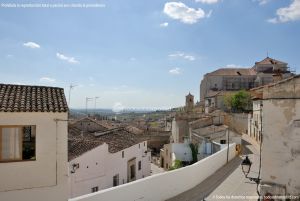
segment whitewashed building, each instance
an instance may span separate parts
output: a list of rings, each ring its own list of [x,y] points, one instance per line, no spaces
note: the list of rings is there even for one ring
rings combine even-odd
[[[51,201],[66,201],[68,198],[67,144],[67,128],[68,108],[65,98],[63,89],[59,88],[51,87],[16,85],[0,84],[0,201],[32,201],[36,200]]]
[[[70,198],[94,192],[140,179],[151,175],[150,174],[151,152],[147,152],[147,141],[140,140],[136,135],[127,131],[123,128],[107,130],[102,132],[91,133],[87,132],[81,132],[77,127],[70,126],[69,131],[69,167],[70,171],[69,184],[69,196]]]
[[[183,164],[187,164],[191,163],[193,159],[192,156],[192,152],[190,146],[189,140],[187,138],[186,141],[183,143],[175,143],[165,144],[163,148],[161,149],[160,154],[160,161],[161,167],[165,169],[165,170],[169,170],[172,166],[174,166],[176,160],[178,160],[182,162]]]

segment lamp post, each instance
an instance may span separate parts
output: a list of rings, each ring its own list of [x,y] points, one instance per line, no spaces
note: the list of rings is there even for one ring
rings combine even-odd
[[[254,181],[257,184],[259,184],[261,179],[258,177],[259,178],[248,177],[248,175],[250,171],[252,163],[247,155],[244,160],[243,160],[241,164],[243,173],[244,173],[245,177],[246,179],[247,177],[250,181]]]

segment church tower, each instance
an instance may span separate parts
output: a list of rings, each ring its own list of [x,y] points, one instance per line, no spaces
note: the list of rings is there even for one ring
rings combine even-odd
[[[194,106],[194,96],[193,95],[189,93],[186,97],[186,103],[185,108],[186,112],[191,112],[193,110]]]

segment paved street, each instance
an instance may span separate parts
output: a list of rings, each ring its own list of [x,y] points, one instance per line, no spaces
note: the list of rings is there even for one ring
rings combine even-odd
[[[164,169],[159,167],[156,165],[152,163],[151,164],[151,175],[152,175],[164,172],[165,170]]]
[[[242,159],[241,157],[237,157],[231,161],[211,176],[195,187],[175,197],[168,200],[169,201],[199,201],[204,199],[209,201],[222,200],[257,200],[256,184],[245,178],[240,165]],[[249,154],[249,158],[253,163],[251,169],[251,171],[248,176],[253,177],[257,177],[258,173],[258,168],[259,158],[258,151],[251,145],[244,141],[244,154]],[[253,199],[249,199],[252,195]],[[244,197],[247,196],[247,199]]]

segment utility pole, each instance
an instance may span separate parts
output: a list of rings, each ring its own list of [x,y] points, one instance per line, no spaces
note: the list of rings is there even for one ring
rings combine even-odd
[[[94,107],[94,114],[96,114],[96,109],[97,99],[101,98],[99,97],[94,97],[95,104]]]
[[[70,107],[71,95],[71,90],[78,85],[74,85],[70,84],[69,89],[69,102],[68,100],[69,104],[69,108]]]
[[[88,101],[91,101],[93,98],[86,97],[86,115],[88,115]]]

